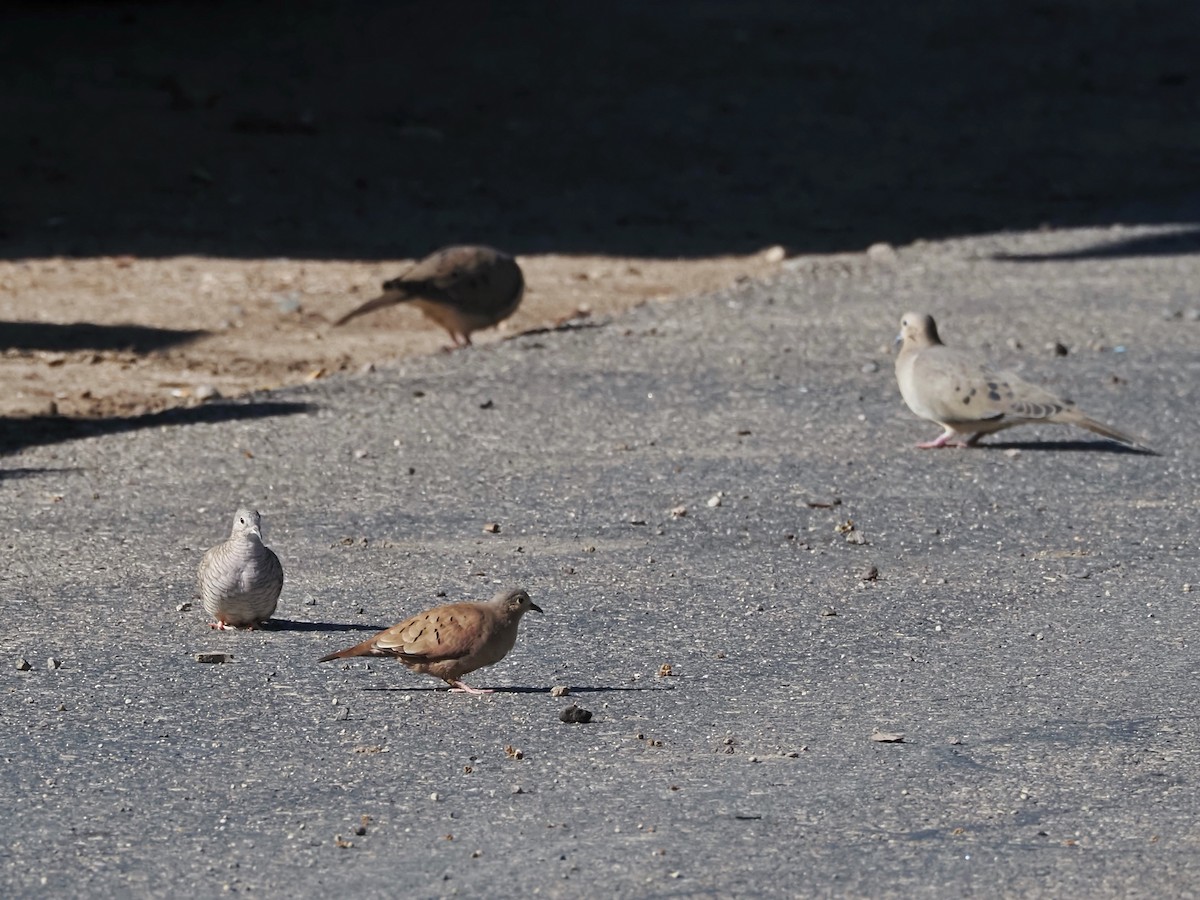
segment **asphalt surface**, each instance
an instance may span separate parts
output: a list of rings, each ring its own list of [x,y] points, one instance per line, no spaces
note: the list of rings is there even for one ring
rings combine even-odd
[[[780,280],[639,311],[597,326],[532,336],[210,408],[210,417],[29,446],[0,460],[3,530],[0,739],[0,892],[7,896],[247,895],[272,896],[1194,896],[1200,879],[1198,635],[1200,480],[1200,262],[1192,245],[1156,230],[1022,233],[791,262]],[[1162,455],[1141,455],[1064,426],[1012,430],[977,450],[918,451],[913,444],[938,432],[902,407],[891,370],[890,341],[907,309],[932,311],[947,343],[969,347],[1073,397],[1088,414],[1145,437]],[[515,651],[471,681],[500,690],[486,698],[454,695],[390,662],[317,665],[316,658],[436,602],[488,597],[499,585],[523,585],[547,614],[526,616]],[[194,568],[241,502],[255,504],[288,576],[274,629],[212,633],[193,595]],[[595,714],[589,725],[565,725],[558,715],[572,700]],[[197,662],[207,652],[232,654],[223,665]],[[903,732],[903,742],[873,741],[874,732]]]

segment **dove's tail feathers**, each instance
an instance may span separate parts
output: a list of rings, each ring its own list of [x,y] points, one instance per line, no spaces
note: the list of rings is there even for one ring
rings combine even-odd
[[[332,327],[338,327],[355,318],[384,307],[400,303],[411,298],[397,289],[388,288],[385,284],[386,293],[365,302],[334,322]]]
[[[1156,451],[1132,436],[1126,433],[1079,413],[1063,417],[1062,420],[1117,442],[1145,452],[1154,454]]]
[[[373,655],[375,638],[371,638],[361,643],[345,649],[330,653],[320,658],[317,662],[321,663],[343,658],[349,658],[369,655]]]

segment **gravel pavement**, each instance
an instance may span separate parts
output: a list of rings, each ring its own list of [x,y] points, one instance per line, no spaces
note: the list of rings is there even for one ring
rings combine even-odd
[[[542,334],[208,408],[208,417],[29,446],[0,460],[3,531],[0,739],[0,892],[7,896],[330,896],[1091,896],[1195,896],[1200,879],[1200,694],[1197,690],[1200,577],[1200,260],[1192,239],[1166,228],[1010,234],[791,261],[780,279],[634,313],[596,326]],[[891,372],[890,340],[907,309],[932,311],[948,344],[971,347],[1075,399],[1088,414],[1145,437],[1162,455],[1141,455],[1064,426],[1012,430],[976,450],[917,451],[912,445],[939,432],[904,409]],[[457,696],[389,661],[316,664],[316,658],[437,602],[489,597],[499,585],[523,585],[547,615],[526,617],[514,652],[470,682],[500,689],[487,697]],[[243,501],[257,506],[288,577],[273,629],[212,633],[194,597],[195,566]],[[563,724],[558,715],[572,701],[594,712],[590,724]]]

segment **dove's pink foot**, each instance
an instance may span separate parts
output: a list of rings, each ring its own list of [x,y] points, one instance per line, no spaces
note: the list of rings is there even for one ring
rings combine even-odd
[[[228,630],[228,626],[222,621],[218,621],[213,623],[209,623],[209,627],[214,630]]]
[[[933,441],[918,443],[916,446],[921,449],[935,449],[947,447],[965,448],[971,446],[974,442],[974,437],[969,440],[950,440],[955,436],[955,432],[945,432]]]
[[[453,681],[449,692],[460,692],[475,695],[481,695],[493,693],[493,689],[480,689],[474,688],[461,681]]]

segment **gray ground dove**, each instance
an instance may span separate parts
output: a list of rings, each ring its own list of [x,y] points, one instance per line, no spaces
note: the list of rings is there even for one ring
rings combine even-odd
[[[498,663],[514,646],[521,618],[529,610],[542,611],[523,589],[510,589],[496,593],[490,601],[445,604],[418,614],[352,647],[323,656],[318,662],[361,656],[393,657],[414,672],[431,675],[447,682],[453,691],[475,694],[492,693],[466,685],[461,678],[477,669]]]
[[[254,510],[242,507],[234,516],[230,538],[206,551],[198,569],[198,585],[203,606],[207,614],[217,619],[212,628],[243,627],[252,628],[268,620],[275,611],[283,583],[283,569],[276,554],[262,543],[260,514]]]
[[[384,283],[382,295],[367,301],[335,322],[335,327],[374,310],[409,301],[449,333],[455,347],[469,346],[471,332],[497,324],[515,311],[523,296],[524,280],[521,268],[513,257],[501,251],[485,246],[453,246],[439,250],[418,262],[401,276]]]
[[[1071,401],[1063,399],[1010,373],[997,370],[970,352],[945,346],[940,339],[933,318],[926,314],[909,312],[902,317],[898,340],[901,346],[895,362],[896,377],[902,397],[912,412],[943,427],[944,433],[934,440],[916,445],[923,448],[974,445],[982,436],[1021,424],[1056,423],[1075,425],[1132,447],[1152,452],[1133,437],[1082,414]]]

